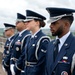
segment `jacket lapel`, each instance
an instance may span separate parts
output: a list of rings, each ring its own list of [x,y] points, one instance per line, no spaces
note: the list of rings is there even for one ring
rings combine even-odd
[[[31,39],[31,36],[30,38],[31,40],[30,45],[29,47],[28,45],[28,49],[31,49],[32,45],[34,47],[36,44],[38,40],[42,35],[41,36],[42,32],[41,30]]]
[[[30,49],[33,45],[34,47],[34,38],[30,38],[29,40],[30,40],[28,44],[29,44],[28,49]]]
[[[55,63],[53,63],[52,72],[54,70],[58,63],[63,57],[66,53],[67,49],[69,48],[73,38],[72,34],[70,34],[66,41],[63,45],[61,49],[56,58]]]
[[[46,66],[50,66],[49,67],[53,65],[52,62],[53,64],[53,54],[55,41],[53,41],[52,44],[49,44],[50,48],[49,46],[47,53],[48,51],[47,55],[48,53],[48,57],[45,59],[50,60],[46,63],[49,65]],[[49,69],[53,70],[50,68],[49,68]],[[50,62],[50,63],[49,64],[49,62]]]

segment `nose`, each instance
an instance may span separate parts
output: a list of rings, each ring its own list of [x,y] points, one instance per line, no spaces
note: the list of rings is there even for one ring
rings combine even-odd
[[[26,25],[29,23],[25,22],[25,26]]]
[[[52,24],[51,23],[49,27],[52,28]]]

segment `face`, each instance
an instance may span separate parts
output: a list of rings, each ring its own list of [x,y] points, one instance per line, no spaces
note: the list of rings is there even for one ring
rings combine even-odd
[[[25,23],[27,23],[28,30],[33,31],[35,29],[37,24],[36,21],[32,20],[29,21]]]
[[[22,31],[25,27],[25,26],[24,22],[20,21],[17,21],[16,24],[16,28],[18,31]]]
[[[64,25],[65,25],[63,20],[58,20],[58,21],[51,23],[50,28],[52,35],[52,36],[56,36],[61,37],[63,35],[64,31]]]
[[[10,37],[11,31],[11,29],[7,29],[9,30],[5,30],[5,35],[6,37]]]

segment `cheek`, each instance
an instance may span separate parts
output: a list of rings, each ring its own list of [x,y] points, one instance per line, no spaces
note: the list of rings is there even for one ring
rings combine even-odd
[[[17,24],[16,27],[18,28],[22,25],[19,24]]]
[[[53,30],[57,30],[59,28],[57,26],[53,25],[52,25],[49,27]]]
[[[32,25],[28,24],[27,23],[27,27],[30,27]]]
[[[5,35],[7,36],[9,33],[10,32],[6,32]]]
[[[28,29],[29,31],[31,29],[31,25],[29,24],[26,25],[26,26]]]
[[[16,24],[16,29],[18,26],[18,24]]]
[[[29,27],[32,28],[34,24],[30,23],[32,24],[29,24]]]
[[[17,26],[23,25],[22,24],[22,23],[18,23]]]

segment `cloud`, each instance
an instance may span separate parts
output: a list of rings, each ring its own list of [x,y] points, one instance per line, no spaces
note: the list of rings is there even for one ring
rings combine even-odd
[[[6,0],[8,1],[4,0],[0,0],[0,23],[1,27],[5,27],[3,25],[4,22],[13,23],[15,24],[16,17],[16,13],[19,13],[17,12],[24,14],[25,16],[26,3],[24,0],[18,0],[20,1],[16,0]]]
[[[61,7],[74,8],[75,10],[75,3],[74,5],[75,1],[75,0],[0,0],[0,24],[1,26],[0,27],[3,27],[3,24],[4,22],[13,23],[15,24],[16,17],[16,13],[19,13],[17,12],[24,14],[25,16],[25,10],[28,9],[35,11],[45,16],[47,19],[48,21],[49,16],[48,12],[45,10],[47,6],[48,7]],[[49,28],[49,25],[47,24],[46,28]]]

